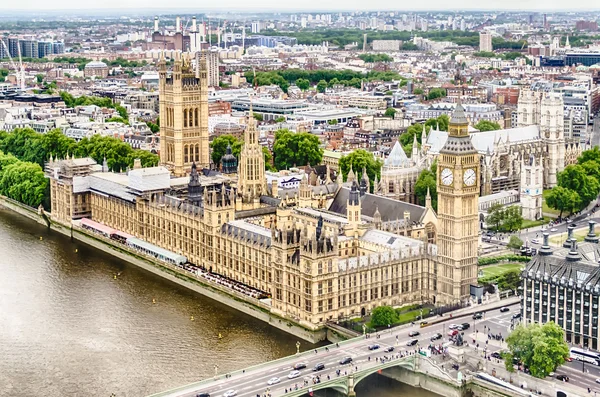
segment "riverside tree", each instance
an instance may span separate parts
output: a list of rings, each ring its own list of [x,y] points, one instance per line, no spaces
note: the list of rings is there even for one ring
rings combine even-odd
[[[537,323],[529,324],[525,326],[521,324],[508,336],[506,340],[508,348],[508,352],[505,356],[505,364],[508,370],[513,372],[513,358],[515,358],[529,369],[534,377],[540,378],[544,378],[556,370],[556,368],[564,363],[565,359],[569,354],[569,347],[564,340],[564,332],[561,327],[553,322],[549,322],[542,325]]]

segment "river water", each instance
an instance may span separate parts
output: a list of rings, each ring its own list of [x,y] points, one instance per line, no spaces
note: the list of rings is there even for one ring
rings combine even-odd
[[[0,208],[0,396],[109,396],[112,392],[119,396],[143,396],[186,384],[214,375],[214,364],[219,365],[219,372],[226,372],[295,353],[297,338],[270,327],[264,323],[85,245],[48,230],[36,223]],[[357,385],[357,396],[362,397],[436,397],[432,393],[402,385],[379,376],[373,376]],[[311,349],[312,345],[302,341],[301,350]]]

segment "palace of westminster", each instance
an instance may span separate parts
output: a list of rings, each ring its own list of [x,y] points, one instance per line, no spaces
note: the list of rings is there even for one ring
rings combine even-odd
[[[429,194],[424,207],[378,193],[378,183],[374,183],[374,194],[370,193],[371,182],[362,170],[351,171],[345,183],[339,175],[331,179],[329,169],[320,184],[311,183],[314,175],[305,176],[293,193],[277,187],[277,181],[268,184],[256,123],[252,117],[248,119],[242,150],[238,160],[229,151],[223,158],[221,172],[210,170],[207,120],[208,113],[206,65],[202,59],[195,70],[186,56],[176,60],[168,72],[164,60],[160,63],[160,74],[161,165],[142,169],[138,162],[126,173],[114,173],[89,158],[50,159],[46,166],[51,188],[52,220],[68,226],[78,227],[85,218],[143,242],[146,252],[170,252],[207,271],[264,292],[269,297],[272,312],[313,329],[328,321],[363,315],[380,305],[398,306],[415,303],[446,304],[469,300],[471,285],[477,285],[477,268],[479,221],[478,201],[482,188],[481,153],[473,144],[463,106],[458,104],[452,116],[443,144],[436,148],[438,211],[433,210]],[[325,190],[331,193],[328,199],[323,199]]]

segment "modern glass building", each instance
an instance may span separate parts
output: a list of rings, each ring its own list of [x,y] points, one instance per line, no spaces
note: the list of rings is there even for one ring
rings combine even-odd
[[[600,63],[600,52],[579,52],[575,53],[567,53],[565,56],[565,65],[570,66],[581,64],[585,66],[591,66]]]
[[[522,282],[520,290],[523,321],[543,323],[553,321],[564,329],[567,342],[594,349],[599,349],[598,320],[598,309],[600,302],[600,247],[594,231],[595,222],[590,221],[589,230],[584,242],[578,243],[573,236],[573,228],[569,226],[569,235],[562,248],[550,248],[548,234],[544,234],[543,246],[528,264],[522,274]]]

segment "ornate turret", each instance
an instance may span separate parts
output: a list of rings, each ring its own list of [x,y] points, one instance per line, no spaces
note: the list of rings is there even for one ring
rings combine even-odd
[[[321,238],[323,225],[323,217],[320,215],[318,219],[318,221],[316,229],[316,239],[318,240]]]
[[[238,162],[236,157],[232,153],[232,149],[231,145],[227,145],[226,153],[221,159],[222,172],[225,174],[233,174],[237,173]]]
[[[366,172],[366,168],[364,166],[362,176],[360,183],[360,196],[364,196],[369,190],[370,188],[370,184],[368,176]]]
[[[350,169],[347,176],[347,182],[351,183],[355,181],[355,175],[352,168],[352,163],[350,166]]]
[[[188,184],[188,201],[196,206],[200,206],[202,202],[202,187],[199,178],[199,176],[195,162],[192,164],[189,183]]]
[[[348,201],[349,201],[348,205],[360,205],[359,192],[358,186],[355,180],[352,184],[350,192]]]
[[[244,133],[244,145],[241,152],[239,164],[238,193],[243,199],[244,204],[248,204],[252,203],[253,207],[259,204],[259,197],[267,193],[266,184],[264,157],[262,147],[258,142],[258,136],[259,132],[256,126],[256,121],[253,116],[252,107],[252,102],[250,102],[250,108],[247,127]]]

